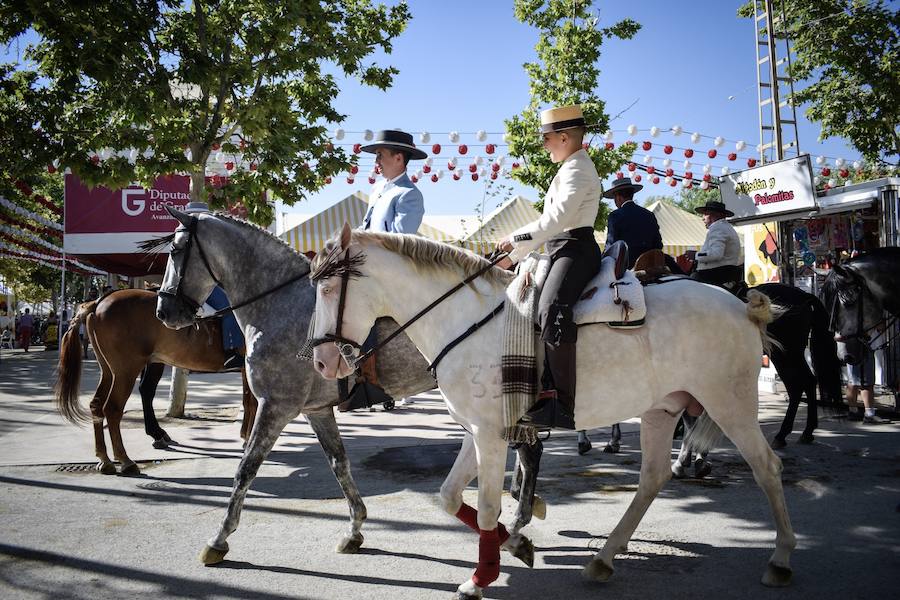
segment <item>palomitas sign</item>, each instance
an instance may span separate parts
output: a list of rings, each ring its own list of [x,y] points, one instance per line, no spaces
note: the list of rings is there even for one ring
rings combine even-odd
[[[149,189],[136,184],[122,189],[112,190],[101,185],[90,189],[74,175],[68,173],[65,177],[65,229],[64,248],[66,252],[107,271],[132,276],[158,274],[164,271],[167,254],[149,255],[141,252],[137,245],[141,241],[171,233],[179,224],[166,211],[167,205],[183,210],[190,198],[190,180],[188,176],[174,175],[160,176]],[[207,186],[212,184],[212,178],[207,178]],[[232,212],[238,214],[242,206]]]
[[[809,154],[765,165],[756,168],[734,173],[720,178],[719,187],[721,197],[727,208],[733,212],[735,216],[729,221],[777,220],[776,215],[787,215],[800,216],[796,213],[809,213],[816,209],[815,193]]]

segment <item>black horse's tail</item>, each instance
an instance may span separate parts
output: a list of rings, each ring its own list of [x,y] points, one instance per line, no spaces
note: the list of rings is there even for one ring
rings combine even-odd
[[[818,298],[813,297],[810,301],[810,305],[812,312],[812,321],[810,349],[814,370],[818,383],[822,405],[836,407],[842,405],[842,397],[841,364],[838,358],[836,344],[832,333],[828,327],[828,315],[824,306]]]

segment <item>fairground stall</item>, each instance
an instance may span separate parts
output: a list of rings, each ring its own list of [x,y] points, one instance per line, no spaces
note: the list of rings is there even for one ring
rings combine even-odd
[[[748,283],[755,284],[771,281],[781,281],[816,294],[833,263],[849,258],[852,253],[900,244],[900,210],[898,206],[899,178],[886,178],[819,191],[815,190],[811,161],[808,155],[798,157],[731,174],[720,179],[720,192],[724,203],[736,215],[728,220],[743,230]],[[894,331],[886,333],[885,340],[895,340],[876,353],[876,381],[893,393],[896,402],[900,385],[900,326],[894,324]]]

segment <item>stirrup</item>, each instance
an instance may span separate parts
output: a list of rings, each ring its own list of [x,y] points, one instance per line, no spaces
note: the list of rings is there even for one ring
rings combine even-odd
[[[540,393],[539,399],[520,420],[521,424],[535,427],[539,429],[548,429],[555,428],[560,429],[575,430],[574,415],[570,413],[561,404],[558,399],[556,390],[545,390]]]
[[[350,391],[346,400],[338,405],[338,412],[347,412],[359,409],[368,408],[375,405],[384,403],[394,400],[382,388],[366,381],[356,383]]]

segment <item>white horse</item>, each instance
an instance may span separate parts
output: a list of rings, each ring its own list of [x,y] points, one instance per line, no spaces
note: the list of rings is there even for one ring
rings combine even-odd
[[[584,567],[584,576],[604,582],[612,575],[615,554],[622,553],[648,507],[670,476],[671,443],[676,422],[685,408],[697,413],[701,405],[743,454],[770,503],[778,534],[762,583],[772,586],[788,585],[791,575],[789,556],[796,542],[786,507],[780,476],[781,465],[759,428],[757,383],[765,324],[772,319],[767,298],[755,293],[747,305],[720,288],[685,280],[646,287],[647,318],[643,328],[625,330],[596,325],[579,328],[575,421],[578,429],[610,425],[640,414],[642,459],[639,486],[635,497],[600,552]],[[351,371],[337,344],[362,343],[377,317],[389,316],[404,324],[443,292],[487,264],[483,259],[451,246],[417,237],[352,231],[346,225],[313,263],[313,278],[317,286],[314,338],[344,340],[318,344],[313,355],[316,368],[325,378],[346,377]],[[499,576],[499,548],[506,531],[498,527],[507,448],[502,432],[500,363],[503,344],[503,319],[493,319],[450,351],[436,371],[451,416],[470,433],[440,491],[444,509],[480,532],[479,561],[473,577],[458,587],[458,599],[481,599],[483,589]],[[495,267],[439,304],[406,330],[409,336],[428,361],[503,301],[512,275]],[[478,476],[478,512],[462,503],[462,490]],[[340,276],[349,268],[350,278]]]

